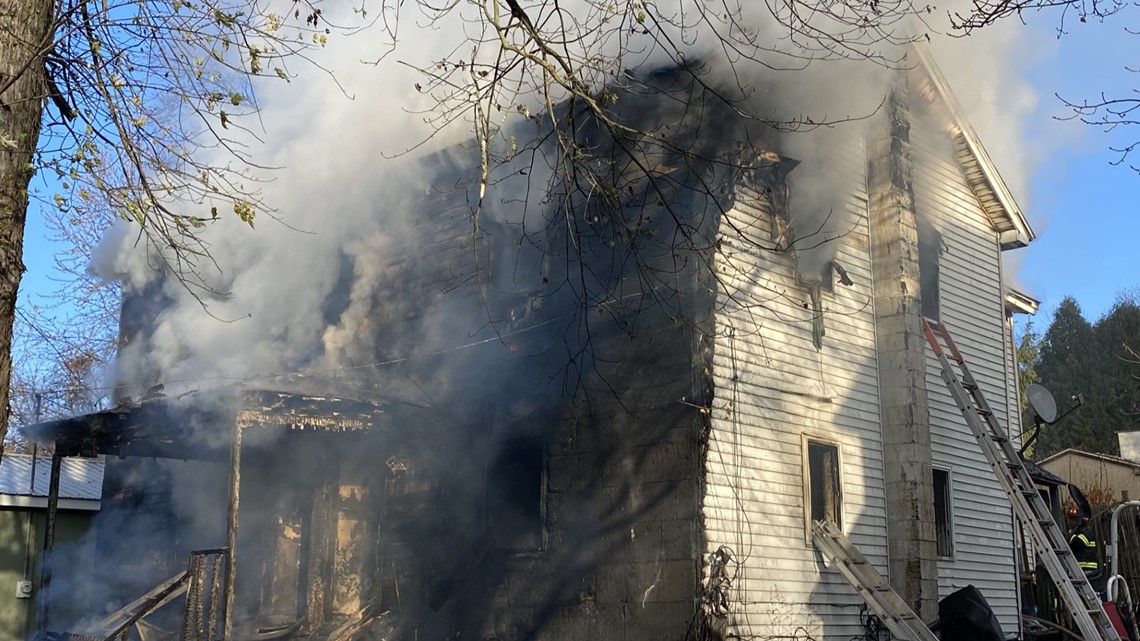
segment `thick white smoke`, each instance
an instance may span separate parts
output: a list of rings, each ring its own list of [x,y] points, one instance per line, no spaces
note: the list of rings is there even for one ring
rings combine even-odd
[[[379,284],[389,277],[384,256],[394,239],[406,239],[424,213],[416,209],[433,188],[422,167],[400,153],[430,138],[414,157],[473,137],[466,114],[438,134],[424,120],[436,101],[415,88],[425,78],[397,60],[408,60],[424,66],[470,48],[461,46],[471,27],[458,20],[419,30],[406,15],[396,52],[379,65],[363,64],[383,50],[367,31],[348,38],[334,38],[317,59],[337,80],[312,67],[298,67],[299,77],[290,84],[275,82],[258,86],[266,143],[253,151],[259,164],[278,168],[264,188],[265,201],[276,207],[280,222],[262,214],[253,230],[229,216],[204,233],[219,270],[212,276],[227,296],[197,299],[171,278],[163,286],[172,303],[155,311],[153,335],[124,348],[117,368],[120,378],[138,384],[183,382],[187,388],[211,387],[222,382],[278,373],[300,365],[334,368],[350,364],[344,352],[367,320]],[[1023,204],[1030,153],[1018,124],[1036,100],[1023,78],[1024,34],[1012,24],[959,41],[934,34],[933,51],[989,149]],[[891,74],[880,65],[863,61],[814,62],[799,70],[772,70],[735,59],[734,82],[772,108],[769,118],[823,121],[870,116],[880,104]],[[821,216],[839,208],[831,178],[842,173],[827,151],[833,130],[825,126],[812,133],[786,135],[787,154],[804,162],[792,175],[801,199]],[[156,276],[133,227],[125,225],[112,231],[100,254],[99,270],[138,285]],[[714,76],[727,69],[723,52],[698,25],[686,37],[694,56],[704,56]],[[352,279],[347,306],[335,323],[325,316],[324,305],[344,275],[346,263]],[[625,64],[666,62],[663,56],[651,51],[624,59]],[[487,321],[476,314],[467,325],[474,330]],[[539,106],[532,95],[513,100]],[[504,121],[522,118],[508,107]],[[492,194],[492,198],[526,198],[517,194]],[[454,322],[441,325],[441,331],[458,331]],[[776,34],[775,27],[765,26],[759,34]],[[471,179],[476,181],[478,166],[471,166]],[[600,52],[617,45],[601,42]]]

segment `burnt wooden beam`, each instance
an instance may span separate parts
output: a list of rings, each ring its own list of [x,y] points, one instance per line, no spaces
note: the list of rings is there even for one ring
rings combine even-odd
[[[330,482],[324,482],[314,492],[310,525],[311,536],[309,541],[307,583],[307,617],[309,625],[318,626],[326,621],[330,613],[332,600],[331,595],[332,588],[333,552],[335,545],[335,529],[332,524],[334,485]]]
[[[57,450],[52,457],[47,504],[47,517],[41,561],[41,583],[39,592],[37,596],[37,638],[43,640],[47,638],[47,631],[49,612],[50,587],[52,576],[52,555],[54,547],[61,473],[63,456]],[[32,473],[34,478],[35,469]]]
[[[243,431],[240,424],[235,422],[231,447],[230,470],[230,488],[228,505],[227,536],[228,561],[226,565],[224,611],[222,618],[223,622],[223,641],[233,641],[233,616],[234,604],[239,514],[240,480],[242,436]]]

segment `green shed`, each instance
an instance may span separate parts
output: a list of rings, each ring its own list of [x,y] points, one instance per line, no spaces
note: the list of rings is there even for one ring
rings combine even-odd
[[[40,576],[40,565],[47,519],[47,499],[52,456],[5,453],[0,461],[0,639],[18,641],[30,639],[35,635]],[[91,603],[95,592],[83,578],[90,574],[93,563],[94,537],[93,519],[100,509],[104,468],[103,458],[67,457],[62,462],[53,566],[57,568],[53,582],[56,589],[50,611],[51,625],[58,629],[68,629],[69,625],[101,611]]]

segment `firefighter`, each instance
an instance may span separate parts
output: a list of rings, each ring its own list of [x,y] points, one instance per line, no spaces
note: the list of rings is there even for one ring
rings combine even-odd
[[[1103,590],[1102,574],[1098,557],[1097,541],[1094,533],[1089,524],[1089,518],[1074,504],[1068,511],[1068,517],[1070,528],[1069,546],[1075,557],[1079,566],[1098,592]]]

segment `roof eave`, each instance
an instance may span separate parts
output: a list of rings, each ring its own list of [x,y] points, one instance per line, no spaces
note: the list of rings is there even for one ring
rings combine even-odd
[[[1029,235],[1019,230],[1014,229],[1004,231],[999,234],[999,240],[1002,250],[1014,249],[1027,246],[1035,237],[1030,233]]]
[[[1035,234],[1009,188],[994,165],[976,133],[964,116],[964,112],[931,56],[924,46],[916,44],[912,47],[919,61],[919,67],[925,74],[949,113],[952,121],[951,135],[955,137],[956,146],[960,151],[958,160],[967,174],[975,173],[981,180],[970,182],[983,208],[999,234],[999,241],[1002,251],[1026,246],[1036,238]]]
[[[43,509],[48,509],[48,498],[43,496],[14,495],[10,494],[0,494],[0,508]],[[101,500],[75,498],[60,496],[57,500],[57,509],[67,511],[99,511],[101,507]]]
[[[1012,313],[1020,313],[1030,315],[1035,315],[1040,307],[1040,301],[1031,297],[1024,293],[1012,288],[1007,288],[1005,296],[1005,301],[1006,309]]]

